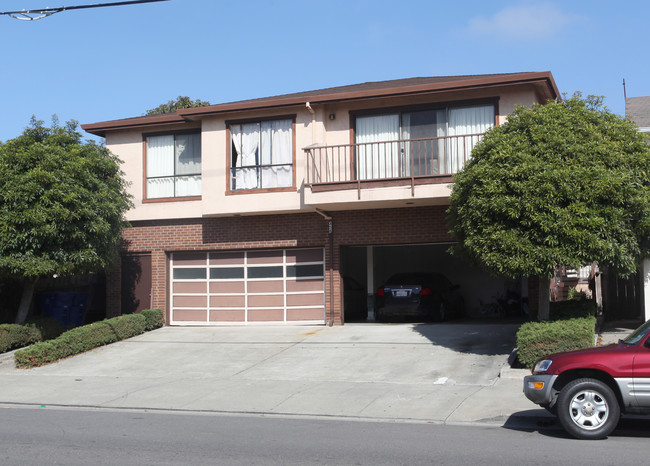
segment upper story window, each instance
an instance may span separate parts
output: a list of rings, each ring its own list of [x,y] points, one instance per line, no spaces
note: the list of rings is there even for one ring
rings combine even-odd
[[[240,190],[282,188],[292,187],[294,183],[293,178],[294,149],[293,134],[293,119],[280,119],[274,120],[229,124],[230,142],[230,171],[231,175],[230,190]]]
[[[437,108],[386,113],[377,115],[357,116],[356,121],[355,136],[358,147],[355,170],[360,179],[373,179],[445,174],[452,174],[458,171],[469,158],[472,149],[481,138],[483,133],[495,124],[495,109],[493,104]]]
[[[201,137],[200,132],[184,133],[183,132],[160,135],[146,136],[146,199],[153,199],[187,197],[201,196]]]

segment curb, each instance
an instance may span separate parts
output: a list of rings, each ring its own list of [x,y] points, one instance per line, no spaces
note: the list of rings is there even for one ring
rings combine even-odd
[[[513,368],[509,366],[503,366],[500,371],[499,376],[500,378],[509,379],[521,379],[522,381],[525,376],[530,374],[530,369],[519,369]]]

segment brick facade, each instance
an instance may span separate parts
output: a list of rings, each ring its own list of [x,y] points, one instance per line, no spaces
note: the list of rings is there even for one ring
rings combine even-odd
[[[123,253],[148,252],[152,257],[152,307],[166,309],[168,318],[168,253],[182,251],[201,251],[307,247],[321,247],[325,249],[326,263],[326,294],[327,320],[335,324],[342,324],[342,286],[340,274],[340,246],[353,246],[430,243],[451,241],[445,219],[446,206],[431,206],[388,209],[331,212],[333,231],[331,240],[328,232],[329,220],[314,212],[272,215],[133,222],[132,226],[123,232]],[[107,274],[107,315],[120,315],[120,271],[116,269]]]

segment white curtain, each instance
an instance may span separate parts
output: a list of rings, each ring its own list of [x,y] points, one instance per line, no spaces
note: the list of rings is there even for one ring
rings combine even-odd
[[[164,135],[162,136],[151,136],[146,138],[146,175],[147,179],[146,196],[148,199],[174,197],[174,135]]]
[[[201,195],[201,151],[199,134],[169,134],[171,135],[151,136],[146,138],[146,195],[148,199],[189,196],[196,196]]]
[[[182,134],[176,135],[175,142],[175,149],[176,175],[196,174],[200,173],[201,169],[200,142],[200,134]]]
[[[293,151],[292,120],[273,120],[262,122],[261,128],[261,154],[262,174],[262,188],[289,187],[293,185],[292,167],[293,165]]]
[[[399,114],[360,117],[356,118],[356,143],[360,144],[357,151],[357,173],[360,179],[371,179],[388,178],[400,176],[399,169],[400,150],[399,143],[389,141],[397,141],[399,137]]]
[[[260,137],[260,123],[248,123],[250,124],[231,125],[231,138],[237,154],[235,164],[233,168],[233,178],[232,189],[253,189],[259,187],[258,178],[258,153]]]
[[[444,136],[446,136],[447,130],[446,111],[442,109],[439,113],[440,117],[436,125],[436,132],[435,136],[438,137],[437,142],[437,148],[438,162],[436,166],[434,166],[434,174],[449,174],[446,169],[447,161],[449,157],[447,151],[447,145]]]
[[[401,161],[401,170],[400,176],[411,176],[411,159],[414,154],[418,152],[418,148],[413,148],[412,144],[409,140],[411,139],[411,113],[402,113],[402,126],[401,139],[407,141],[402,142]],[[416,176],[419,173],[415,173]]]
[[[176,197],[194,196],[198,196],[202,194],[201,187],[201,175],[195,175],[193,176],[180,176],[176,178]]]
[[[182,134],[176,135],[175,144],[175,149],[176,175],[186,175],[176,177],[176,197],[201,195],[201,174],[200,134]]]
[[[445,167],[448,174],[455,173],[461,169],[466,161],[470,158],[472,149],[479,141],[483,133],[494,125],[494,108],[491,104],[485,106],[481,106],[462,108],[452,108],[449,112],[449,123],[448,136],[459,136],[449,138],[447,156]]]

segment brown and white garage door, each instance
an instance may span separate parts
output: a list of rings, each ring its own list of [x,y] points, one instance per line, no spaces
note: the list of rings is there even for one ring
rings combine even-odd
[[[324,252],[322,248],[314,249],[288,249],[276,250],[196,253],[192,252],[172,253],[171,258],[171,325],[273,322],[298,323],[325,323],[324,266]]]

